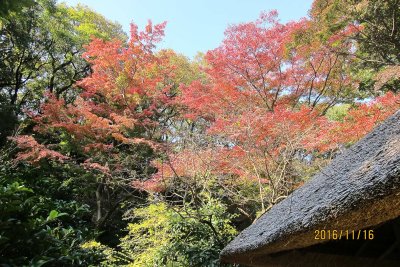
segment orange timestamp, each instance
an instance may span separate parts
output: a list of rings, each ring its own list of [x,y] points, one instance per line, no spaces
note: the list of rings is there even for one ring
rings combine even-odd
[[[314,233],[314,239],[317,240],[373,240],[374,238],[374,230],[327,230],[323,229],[321,230],[315,230]]]

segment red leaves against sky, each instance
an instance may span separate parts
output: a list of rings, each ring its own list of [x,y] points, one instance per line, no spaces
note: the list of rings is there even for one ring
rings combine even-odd
[[[119,39],[107,42],[96,38],[87,47],[84,56],[92,65],[93,73],[88,77],[80,81],[77,85],[83,89],[74,103],[66,104],[63,99],[57,99],[52,95],[48,95],[46,102],[41,106],[42,114],[34,118],[37,124],[36,131],[44,134],[49,133],[67,133],[71,140],[81,147],[88,160],[83,166],[109,173],[109,168],[104,166],[105,162],[96,162],[96,155],[110,150],[118,144],[134,145],[140,143],[145,143],[153,147],[157,145],[147,136],[134,135],[130,132],[136,127],[141,127],[147,129],[157,127],[158,123],[156,115],[160,108],[167,106],[171,100],[167,95],[169,88],[161,83],[167,74],[171,71],[164,67],[167,57],[154,55],[155,44],[160,41],[164,34],[165,23],[154,25],[150,21],[144,31],[138,31],[137,26],[132,23],[130,41],[124,45]],[[27,155],[21,153],[19,159],[32,159]],[[30,145],[35,146],[39,145],[31,140]],[[56,156],[49,154],[52,158]]]
[[[209,122],[207,135],[224,141],[223,145],[210,144],[205,148],[191,147],[169,155],[169,159],[162,162],[154,161],[158,171],[150,180],[133,182],[133,186],[150,191],[164,191],[173,177],[196,177],[203,175],[230,176],[238,179],[270,183],[290,174],[287,167],[301,153],[322,153],[336,149],[339,144],[356,141],[400,107],[399,96],[389,93],[369,103],[354,105],[342,122],[329,120],[324,114],[328,109],[338,103],[354,100],[356,83],[349,75],[349,65],[353,59],[351,55],[352,44],[346,37],[352,34],[351,26],[323,41],[313,35],[315,25],[307,19],[285,24],[278,23],[276,11],[262,14],[257,21],[228,27],[223,44],[206,54],[208,82],[196,81],[187,86],[180,85],[180,96],[170,92],[171,88],[166,81],[174,75],[175,66],[171,66],[168,59],[171,52],[154,53],[155,45],[164,35],[165,23],[156,25],[149,22],[144,31],[138,31],[137,25],[131,24],[131,39],[126,45],[117,40],[106,42],[95,38],[87,47],[84,56],[92,65],[93,74],[78,83],[82,90],[74,103],[69,104],[50,95],[42,108],[42,114],[35,118],[38,133],[67,133],[75,143],[80,145],[86,158],[83,166],[111,176],[116,166],[108,166],[105,154],[118,160],[118,152],[109,152],[120,144],[129,145],[144,143],[156,149],[158,145],[148,133],[160,126],[160,116],[169,107],[179,107],[182,114],[174,119],[195,121],[201,118]],[[14,139],[22,150],[17,159],[30,161],[35,163],[44,158],[64,161],[67,157],[36,142],[33,137],[19,136]],[[142,135],[132,134],[132,130],[138,127],[144,130]]]
[[[263,181],[280,180],[287,171],[283,166],[297,159],[295,153],[322,153],[336,150],[339,145],[356,141],[373,129],[372,128],[399,108],[399,97],[390,93],[369,103],[356,105],[351,109],[343,122],[331,121],[324,115],[327,110],[338,103],[354,100],[357,90],[356,81],[350,77],[349,65],[353,59],[351,52],[353,45],[347,37],[355,31],[354,27],[348,27],[323,41],[313,36],[314,27],[318,26],[305,19],[299,21],[282,24],[277,21],[275,12],[262,14],[257,21],[231,26],[226,30],[224,42],[217,48],[208,52],[205,57],[209,65],[207,70],[211,83],[203,84],[197,81],[188,86],[181,86],[182,94],[178,101],[186,107],[184,118],[192,120],[203,118],[211,123],[207,133],[225,141],[225,145],[210,147],[200,151],[196,148],[182,151],[177,155],[171,155],[169,161],[162,166],[157,166],[164,171],[157,173],[149,183],[177,176],[191,177],[208,173],[219,175],[232,175],[236,177]],[[175,168],[172,173],[171,166]]]

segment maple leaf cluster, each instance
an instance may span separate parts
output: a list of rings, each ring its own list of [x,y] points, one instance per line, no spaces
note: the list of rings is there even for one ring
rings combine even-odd
[[[343,121],[337,123],[331,133],[327,135],[331,142],[336,143],[354,143],[371,131],[375,126],[383,121],[400,109],[400,95],[389,92],[382,96],[378,97],[372,101],[359,104],[349,110],[347,115],[344,117]]]
[[[159,122],[163,112],[169,105],[172,98],[169,94],[171,87],[163,81],[171,75],[172,66],[167,67],[169,53],[156,54],[154,51],[156,43],[160,41],[164,34],[165,23],[154,25],[149,21],[144,31],[138,31],[137,25],[131,24],[131,34],[129,42],[125,44],[120,40],[105,41],[100,39],[95,39],[86,47],[86,51],[83,56],[92,66],[92,74],[77,83],[81,91],[72,103],[66,103],[64,99],[48,94],[45,102],[41,107],[41,113],[33,117],[36,124],[35,131],[42,134],[68,135],[68,141],[77,146],[86,159],[82,166],[86,168],[97,170],[109,175],[111,166],[106,166],[107,160],[100,156],[104,154],[118,161],[118,147],[123,145],[132,146],[144,144],[156,149],[157,145],[152,136],[147,133],[159,126]],[[60,154],[52,154],[32,138],[25,146],[27,150],[30,144],[32,149],[41,149],[42,153],[40,157],[45,157],[44,153],[51,158],[62,158]],[[19,158],[34,161],[38,160],[31,156],[20,154]],[[20,141],[21,137],[15,140]]]
[[[338,104],[353,102],[358,94],[357,81],[351,74],[351,65],[355,58],[352,52],[354,44],[349,37],[361,29],[353,24],[325,38],[316,35],[318,25],[310,18],[283,24],[278,21],[276,10],[269,13],[262,13],[257,21],[230,26],[225,33],[225,38],[220,46],[206,53],[204,66],[197,71],[203,71],[203,78],[177,85],[175,77],[186,73],[172,62],[177,59],[173,51],[165,50],[155,53],[155,44],[161,40],[164,34],[165,23],[153,25],[150,21],[144,31],[138,31],[137,25],[131,24],[131,37],[127,44],[119,40],[107,41],[95,39],[86,47],[85,59],[92,64],[92,74],[77,83],[81,90],[72,104],[49,93],[41,109],[41,114],[34,117],[37,133],[68,136],[67,141],[79,148],[83,168],[98,171],[108,176],[125,172],[121,163],[127,155],[120,152],[122,148],[144,145],[163,153],[167,160],[154,160],[152,166],[158,171],[146,180],[134,178],[130,185],[143,190],[160,192],[168,189],[176,178],[183,177],[188,181],[211,175],[222,178],[229,177],[238,181],[252,181],[258,184],[261,192],[267,183],[272,189],[272,204],[276,196],[285,194],[303,182],[302,176],[306,165],[315,157],[327,158],[342,145],[356,141],[399,108],[399,96],[389,93],[366,103],[354,103],[341,122],[332,120],[325,116],[328,110]],[[15,139],[21,149],[25,149],[17,158],[34,162],[43,158],[62,160],[67,157],[38,143],[31,137],[22,136]],[[185,138],[176,134],[186,122],[192,129],[182,136],[193,136],[193,130],[201,122],[206,122],[199,139],[209,140],[206,145],[177,145],[185,142]],[[381,81],[393,77],[395,68],[391,68],[390,75],[380,74]]]
[[[27,135],[17,135],[19,136],[9,138],[17,144],[17,146],[21,151],[15,159],[15,162],[27,161],[35,165],[38,165],[42,159],[48,159],[55,160],[60,162],[64,162],[66,160],[70,158],[56,151],[52,150],[48,148],[44,145],[37,142],[34,137]]]
[[[399,107],[398,96],[390,93],[364,104],[354,104],[342,122],[329,120],[325,112],[337,104],[345,103],[357,96],[357,80],[350,75],[350,67],[354,57],[351,53],[355,44],[348,38],[360,30],[359,26],[353,24],[324,39],[314,35],[318,26],[310,20],[305,19],[284,24],[279,23],[276,12],[261,13],[260,18],[254,22],[230,26],[225,33],[225,39],[219,47],[208,52],[205,57],[209,67],[205,69],[211,82],[205,83],[198,81],[180,87],[181,93],[177,100],[185,108],[181,118],[191,121],[205,120],[210,123],[206,131],[207,135],[224,142],[205,149],[197,147],[170,154],[171,161],[157,166],[160,171],[148,183],[164,182],[177,176],[193,177],[210,173],[219,176],[232,175],[238,179],[257,180],[261,183],[267,183],[275,187],[289,188],[301,183],[301,172],[298,168],[300,162],[307,165],[316,154],[327,155],[336,150],[343,144],[347,144],[359,139],[371,130],[377,124],[395,112]]]

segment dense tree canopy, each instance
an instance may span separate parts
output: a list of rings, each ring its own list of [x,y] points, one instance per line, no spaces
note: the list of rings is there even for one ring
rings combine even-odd
[[[320,26],[320,35],[328,36],[347,28],[353,29],[353,33],[349,38],[354,41],[355,53],[359,63],[354,66],[359,70],[362,81],[361,87],[365,89],[371,89],[374,84],[375,90],[388,90],[397,91],[399,84],[399,71],[398,67],[400,63],[400,3],[396,0],[386,0],[382,1],[366,0],[319,0],[314,2],[311,11],[312,17],[317,21]]]
[[[79,6],[75,8],[55,5],[53,1],[36,1],[30,5],[22,5],[17,12],[12,12],[4,17],[0,28],[1,33],[0,54],[2,59],[0,65],[0,100],[2,104],[1,113],[4,120],[8,122],[0,128],[1,143],[4,141],[4,136],[15,126],[9,118],[22,115],[24,108],[36,110],[42,101],[46,92],[54,93],[58,98],[61,94],[68,101],[75,96],[72,89],[75,83],[90,73],[90,66],[86,60],[82,58],[83,45],[89,42],[91,37],[95,36],[107,39],[118,38],[122,40],[126,39],[120,25],[109,22],[105,18],[83,6]]]

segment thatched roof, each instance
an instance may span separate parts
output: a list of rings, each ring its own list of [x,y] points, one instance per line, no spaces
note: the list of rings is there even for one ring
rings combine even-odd
[[[279,262],[280,254],[285,253],[284,259],[303,260],[307,261],[307,257],[330,257],[326,255],[317,255],[309,254],[301,256],[297,255],[297,249],[305,248],[323,241],[315,239],[314,231],[322,229],[344,229],[357,230],[371,227],[400,216],[400,110],[376,128],[365,137],[338,156],[326,167],[308,182],[259,218],[255,223],[246,229],[229,244],[221,253],[222,262],[240,263],[253,266],[270,266],[265,263],[270,262],[274,267]],[[344,256],[343,262],[347,262]]]

